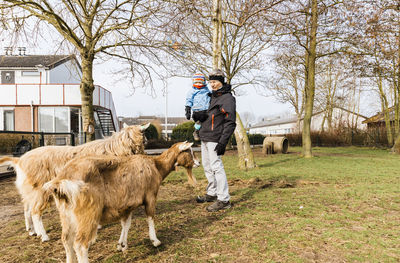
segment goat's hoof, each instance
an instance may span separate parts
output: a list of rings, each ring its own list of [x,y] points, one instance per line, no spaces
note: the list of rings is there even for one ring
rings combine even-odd
[[[98,230],[102,229],[102,225],[99,224],[97,227]]]
[[[50,240],[50,238],[46,235],[45,235],[41,237],[42,242],[46,242]]]
[[[37,233],[33,231],[29,231],[28,235],[29,233],[29,236],[36,236],[37,234]]]
[[[117,248],[118,251],[122,251],[122,252],[127,250],[127,245],[123,243],[118,243]]]
[[[161,245],[161,243],[158,239],[156,240],[152,240],[152,243],[154,247],[157,247]]]

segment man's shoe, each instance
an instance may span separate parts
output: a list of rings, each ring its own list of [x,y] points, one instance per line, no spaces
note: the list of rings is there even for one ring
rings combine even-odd
[[[200,141],[199,132],[200,131],[196,130],[193,132],[193,137],[195,141]]]
[[[206,194],[203,196],[197,196],[196,199],[197,203],[212,202],[216,200],[217,200],[217,196],[213,196]]]
[[[207,211],[211,212],[215,212],[217,211],[231,208],[231,204],[230,201],[223,202],[223,201],[218,200],[211,205],[207,207]]]

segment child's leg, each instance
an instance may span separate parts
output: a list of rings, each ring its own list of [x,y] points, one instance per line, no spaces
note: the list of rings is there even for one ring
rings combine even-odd
[[[199,135],[199,131],[201,127],[201,125],[200,121],[196,121],[195,125],[194,126],[195,130],[193,134],[193,137],[195,141],[199,141],[200,139]]]

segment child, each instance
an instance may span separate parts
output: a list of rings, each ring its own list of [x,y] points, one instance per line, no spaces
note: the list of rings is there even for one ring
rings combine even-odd
[[[195,131],[193,134],[194,140],[197,141],[200,139],[198,133],[201,127],[201,122],[205,121],[208,116],[207,111],[209,106],[210,98],[209,93],[210,93],[206,83],[206,76],[200,73],[198,73],[193,76],[192,80],[193,82],[193,86],[186,96],[185,113],[186,118],[189,120],[191,116],[191,110],[193,110],[193,114],[192,117],[195,122],[194,129],[195,127]]]

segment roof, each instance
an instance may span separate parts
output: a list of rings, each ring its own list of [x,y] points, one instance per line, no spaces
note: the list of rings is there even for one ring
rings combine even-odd
[[[251,126],[250,128],[254,128],[267,127],[269,126],[282,124],[293,123],[297,121],[297,120],[296,116],[289,116],[291,117],[282,118],[278,117],[278,118],[272,120],[268,120],[257,123],[256,124]]]
[[[0,55],[0,68],[36,68],[35,65],[42,65],[45,67],[50,69],[64,63],[69,60],[75,60],[79,66],[79,64],[74,55],[24,55],[20,56],[16,55]]]
[[[368,118],[361,123],[371,123],[382,122],[386,121],[384,119],[385,117],[383,112],[378,112],[377,114]],[[389,110],[389,117],[391,121],[394,120],[395,116],[394,115],[394,111],[395,107],[393,106],[387,109],[388,112]]]
[[[165,122],[165,118],[161,117],[151,116],[140,116],[135,118],[131,117],[121,118],[120,120],[125,123],[129,125],[137,125],[142,124],[147,122],[151,122],[157,120],[161,123],[159,124],[164,124]],[[167,119],[167,123],[170,124],[179,124],[189,121],[184,117],[168,117]]]

